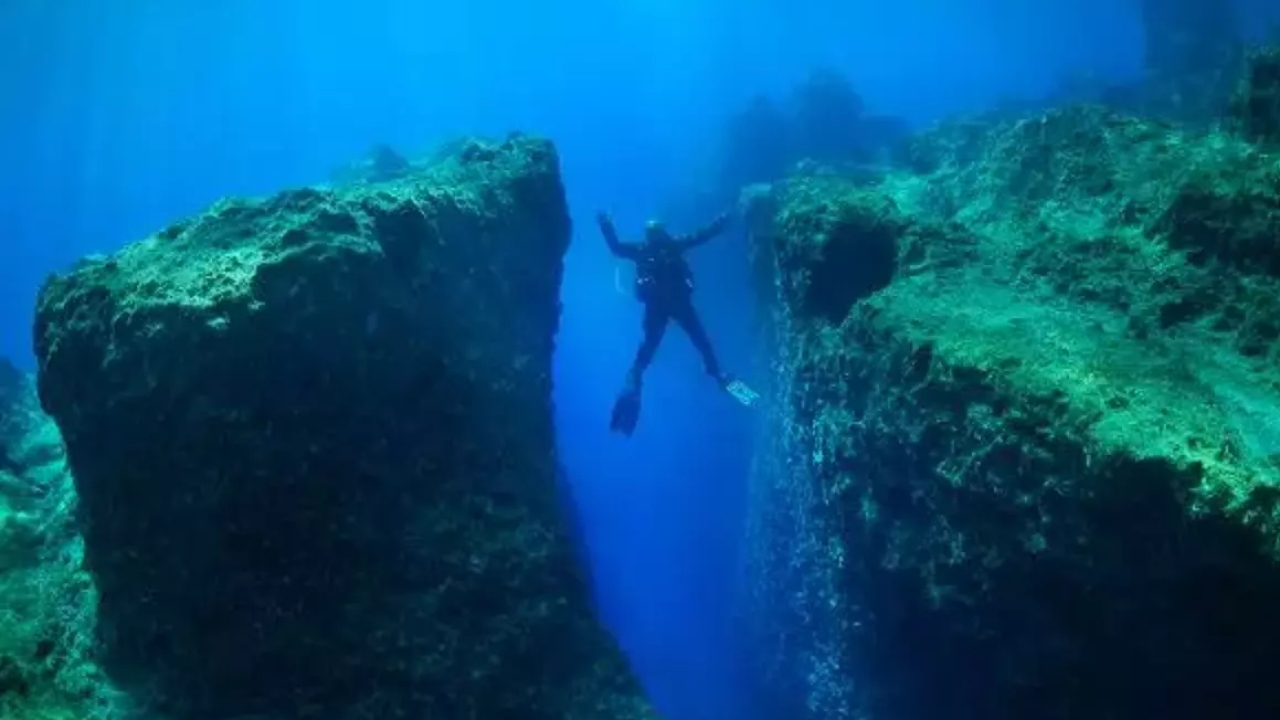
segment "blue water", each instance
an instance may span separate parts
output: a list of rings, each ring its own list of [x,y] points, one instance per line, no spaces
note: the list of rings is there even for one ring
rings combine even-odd
[[[647,381],[645,418],[629,442],[607,433],[608,408],[638,341],[639,310],[629,296],[614,291],[613,264],[591,221],[596,208],[612,210],[624,234],[635,234],[645,219],[679,205],[708,164],[723,120],[757,91],[781,95],[819,64],[844,71],[873,112],[900,115],[918,127],[951,113],[986,107],[1009,95],[1043,95],[1065,71],[1082,68],[1116,79],[1136,74],[1142,50],[1136,1],[925,0],[797,2],[793,0],[568,0],[426,3],[419,0],[164,0],[8,0],[0,5],[0,352],[30,366],[30,322],[34,293],[43,275],[86,253],[111,251],[227,194],[255,195],[324,180],[333,169],[382,141],[411,154],[458,135],[525,131],[548,135],[558,143],[577,232],[567,262],[556,396],[560,444],[581,512],[601,614],[620,639],[657,703],[674,720],[748,717],[738,658],[726,619],[736,564],[752,419],[712,387],[684,336],[671,332]],[[704,319],[728,368],[751,375],[751,323],[742,238],[732,233],[698,251],[694,261]],[[680,213],[670,218],[680,231],[709,217]]]

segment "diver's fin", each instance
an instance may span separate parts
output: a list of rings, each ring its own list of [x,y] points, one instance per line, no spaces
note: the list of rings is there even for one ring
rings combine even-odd
[[[724,388],[728,393],[744,406],[753,406],[760,398],[759,394],[740,380],[732,379],[725,383]]]
[[[632,435],[637,425],[641,407],[641,394],[636,391],[625,391],[618,396],[613,408],[610,428],[613,432],[618,432],[628,437]]]

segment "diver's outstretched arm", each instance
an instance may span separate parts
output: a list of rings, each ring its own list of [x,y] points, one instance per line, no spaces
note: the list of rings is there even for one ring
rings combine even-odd
[[[686,249],[695,247],[705,243],[723,232],[730,222],[731,214],[727,212],[720,215],[708,225],[691,234],[681,236],[677,238],[677,242]]]
[[[628,259],[635,259],[636,251],[634,246],[620,241],[613,223],[608,214],[601,212],[596,215],[598,224],[611,253],[617,257]]]

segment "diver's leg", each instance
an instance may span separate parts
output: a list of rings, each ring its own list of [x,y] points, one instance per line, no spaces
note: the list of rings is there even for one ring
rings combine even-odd
[[[691,303],[686,303],[671,315],[688,336],[702,358],[706,372],[723,385],[727,380],[720,366],[713,347],[696,310]]]
[[[666,308],[650,303],[646,303],[644,312],[643,329],[643,338],[635,356],[632,366],[628,372],[624,387],[614,404],[610,426],[612,430],[630,436],[635,430],[640,412],[642,379],[644,372],[651,363],[663,338],[669,317]]]
[[[754,404],[759,399],[759,395],[743,382],[724,373],[719,364],[710,341],[697,313],[690,302],[670,315],[688,335],[703,359],[706,372],[713,377],[720,386],[742,404],[749,406]]]
[[[643,326],[643,337],[628,375],[628,388],[633,391],[638,391],[645,371],[652,362],[664,336],[667,324],[670,316],[665,309],[654,303],[646,303],[644,307]]]

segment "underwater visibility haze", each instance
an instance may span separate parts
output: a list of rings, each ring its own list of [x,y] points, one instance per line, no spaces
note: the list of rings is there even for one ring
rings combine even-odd
[[[0,483],[0,717],[16,720],[93,719],[864,720],[1276,717],[1280,696],[1267,674],[1280,660],[1280,371],[1280,45],[1280,9],[1260,0],[786,2],[407,2],[44,2],[13,0],[0,10]]]

